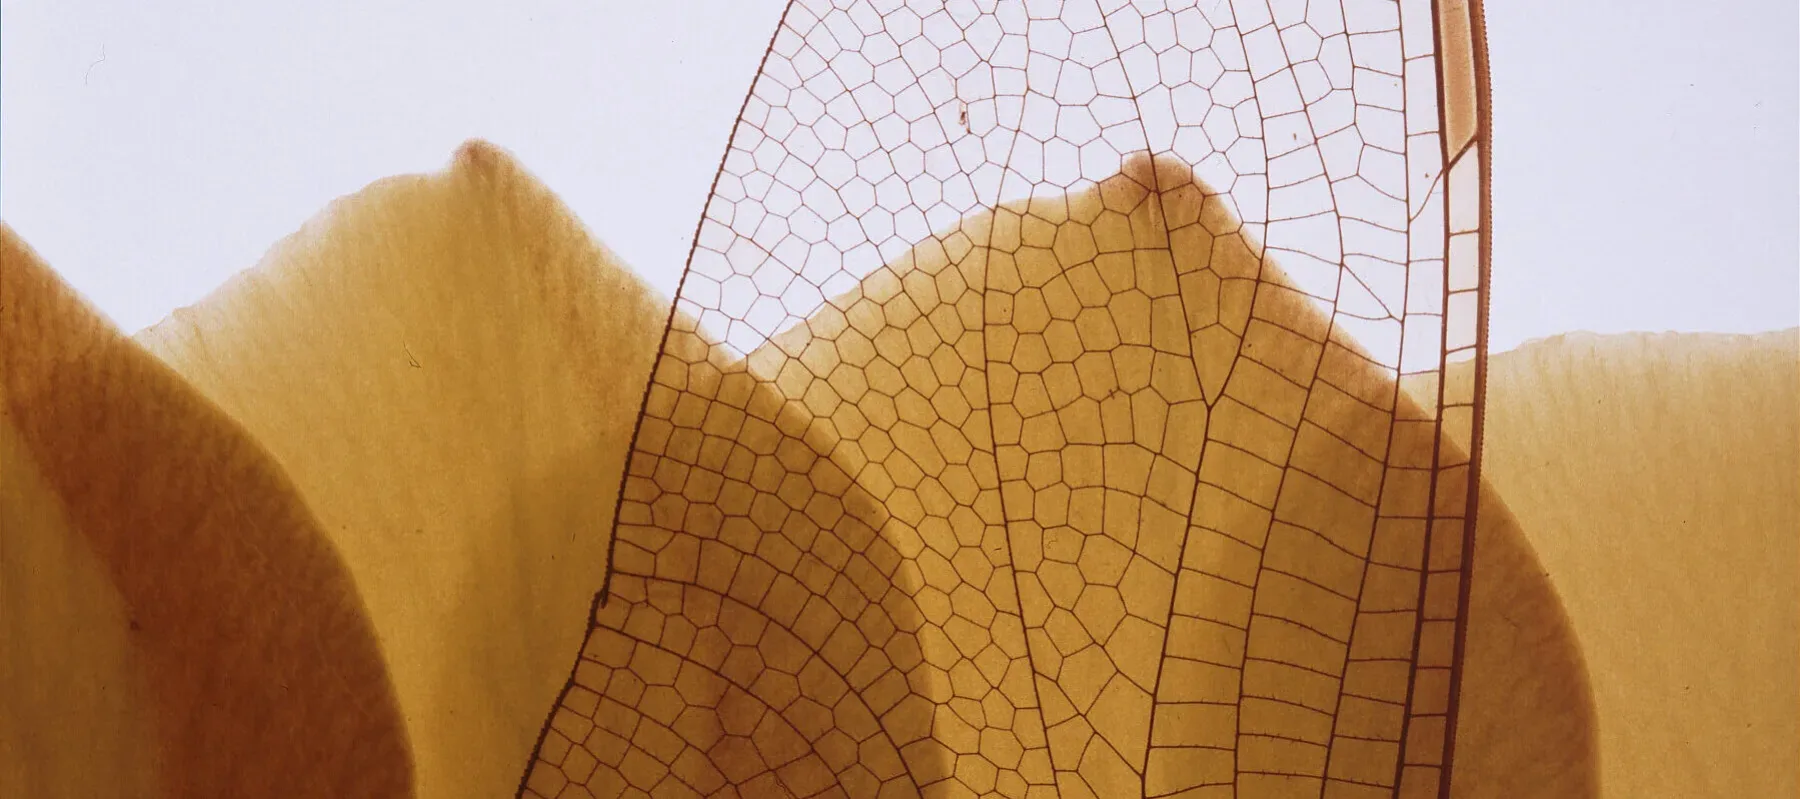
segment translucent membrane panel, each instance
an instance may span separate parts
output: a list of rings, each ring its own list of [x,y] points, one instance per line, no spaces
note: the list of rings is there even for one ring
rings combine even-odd
[[[1479,356],[1484,241],[1469,9],[1451,3],[857,2],[791,4],[730,142],[646,402],[623,493],[608,592],[525,784],[529,795],[634,791],[737,795],[1362,796],[1436,790],[1448,771],[1475,471],[1465,452],[1480,383],[1442,383],[1445,360]]]

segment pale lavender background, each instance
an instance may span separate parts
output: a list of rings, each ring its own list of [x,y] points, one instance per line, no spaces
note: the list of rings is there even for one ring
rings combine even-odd
[[[7,0],[0,2],[0,215],[122,327],[135,331],[207,293],[335,198],[387,175],[441,169],[459,141],[480,135],[508,148],[565,200],[596,234],[663,293],[672,295],[733,118],[780,12],[782,0],[415,2],[246,3]],[[1800,109],[1800,22],[1794,0],[1753,0],[1716,4],[1631,0],[1489,2],[1496,154],[1492,344],[1498,350],[1558,332],[1652,330],[1750,332],[1800,325]]]

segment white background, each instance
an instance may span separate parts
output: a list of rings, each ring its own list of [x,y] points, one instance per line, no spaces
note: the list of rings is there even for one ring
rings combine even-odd
[[[123,328],[133,332],[200,298],[336,198],[384,176],[441,169],[461,140],[482,136],[509,150],[574,209],[594,233],[665,295],[672,295],[733,120],[779,16],[784,0],[510,0],[481,3],[314,0],[304,3],[87,0],[0,1],[0,216]],[[1752,332],[1800,325],[1800,59],[1800,21],[1794,0],[1742,0],[1719,4],[1649,0],[1498,0],[1489,4],[1495,159],[1492,345],[1496,351],[1564,331],[1662,330]]]

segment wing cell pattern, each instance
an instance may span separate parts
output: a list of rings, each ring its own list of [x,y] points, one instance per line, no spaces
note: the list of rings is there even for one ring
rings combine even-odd
[[[520,787],[523,796],[1447,797],[1474,508],[1475,460],[1447,440],[1479,441],[1479,380],[1442,383],[1446,362],[1483,358],[1486,205],[1479,9],[1447,0],[1312,2],[926,2],[797,0],[788,7],[747,100],[710,199],[646,401],[622,493],[611,568],[588,639]]]

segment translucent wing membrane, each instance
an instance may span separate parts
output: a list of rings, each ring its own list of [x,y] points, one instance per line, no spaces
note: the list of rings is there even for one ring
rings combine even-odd
[[[588,639],[521,786],[523,796],[1447,796],[1474,517],[1475,461],[1449,441],[1478,441],[1486,246],[1479,10],[1461,2],[803,2],[788,7],[742,112],[705,213],[629,458],[608,578]],[[1476,359],[1471,382],[1443,382],[1446,362]]]

